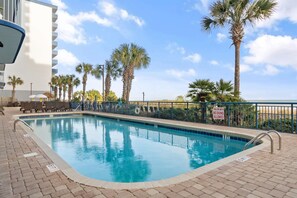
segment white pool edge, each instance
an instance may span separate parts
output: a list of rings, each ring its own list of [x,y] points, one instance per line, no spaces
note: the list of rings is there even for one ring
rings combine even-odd
[[[192,171],[170,178],[156,181],[146,182],[124,183],[114,182],[110,182],[94,179],[84,176],[79,173],[66,162],[57,154],[33,132],[23,124],[19,124],[27,134],[28,133],[35,142],[63,173],[70,179],[81,184],[97,187],[120,190],[123,189],[142,189],[158,187],[162,187],[179,183],[192,179],[198,176],[215,169],[227,164],[237,159],[248,155],[269,146],[270,142],[264,138],[261,144],[230,156],[222,159],[203,166]],[[119,119],[124,120],[136,121],[165,126],[206,131],[207,132],[219,133],[228,135],[232,135],[237,137],[252,138],[260,132],[256,130],[252,130],[233,128],[228,128],[228,130],[224,127],[211,125],[169,120],[142,117],[130,116],[125,115],[94,112],[79,111],[77,112],[60,112],[17,115],[13,116],[14,120],[24,116],[35,116],[59,114],[59,115],[66,114],[87,114]],[[233,130],[239,130],[242,132],[237,132]],[[191,125],[193,126],[187,126],[186,124]],[[198,127],[193,125],[200,125]]]

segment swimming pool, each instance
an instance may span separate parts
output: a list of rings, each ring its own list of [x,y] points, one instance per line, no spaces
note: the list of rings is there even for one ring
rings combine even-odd
[[[132,182],[139,182],[154,181],[173,177],[190,171],[223,158],[230,156],[241,151],[248,139],[200,131],[188,130],[142,123],[113,119],[90,115],[75,115],[77,116],[29,118],[24,119],[34,130],[35,134],[73,168],[81,174],[87,177],[106,181],[131,183]]]

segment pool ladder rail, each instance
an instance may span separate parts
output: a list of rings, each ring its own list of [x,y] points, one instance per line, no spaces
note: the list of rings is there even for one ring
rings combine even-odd
[[[13,131],[16,132],[16,124],[19,122],[21,122],[32,131],[34,131],[32,127],[31,127],[24,121],[20,119],[16,119],[14,122],[14,127]]]
[[[271,144],[271,153],[272,155],[274,151],[273,144],[274,146],[274,142],[271,135],[270,134],[270,133],[274,133],[277,134],[277,135],[279,139],[279,146],[278,150],[281,150],[282,140],[282,138],[280,134],[275,130],[270,130],[266,132],[263,132],[259,134],[252,139],[247,143],[245,145],[243,149],[243,150],[247,149],[248,146],[252,144],[254,144],[254,145],[264,137],[267,136],[269,137]]]

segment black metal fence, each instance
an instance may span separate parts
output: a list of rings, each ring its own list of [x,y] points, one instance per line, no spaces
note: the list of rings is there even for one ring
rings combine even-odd
[[[120,114],[167,119],[203,123],[227,126],[247,128],[268,130],[273,129],[281,132],[296,133],[297,129],[297,103],[260,102],[225,102],[221,103],[213,102],[198,103],[188,102],[144,102],[134,101],[127,103],[111,102],[95,103],[87,102],[83,104],[85,105],[72,103],[72,107],[73,109],[77,108],[87,110]],[[219,117],[216,116],[218,112],[218,107],[220,107]]]

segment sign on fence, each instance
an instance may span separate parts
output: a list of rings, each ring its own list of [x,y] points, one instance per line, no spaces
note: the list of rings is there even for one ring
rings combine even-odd
[[[213,119],[216,120],[224,120],[224,107],[214,107],[213,110],[212,114],[213,112]]]

